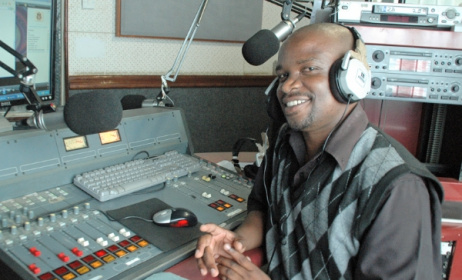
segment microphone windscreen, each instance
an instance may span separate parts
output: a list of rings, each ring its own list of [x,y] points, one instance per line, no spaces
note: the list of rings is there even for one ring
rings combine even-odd
[[[245,42],[242,48],[242,52],[243,56],[247,62],[251,64],[256,66],[260,65],[264,63],[274,55],[278,52],[280,46],[280,42],[276,35],[272,31],[265,29],[259,31],[255,34],[249,39]]]
[[[146,97],[142,95],[125,95],[121,100],[121,102],[123,110],[127,110],[134,109],[142,108],[142,104]]]
[[[117,95],[103,92],[87,92],[85,93],[81,93],[71,96],[64,107],[64,120],[68,127],[75,133],[81,135],[85,135],[98,133],[114,129],[118,126],[122,118],[123,111],[120,99]]]

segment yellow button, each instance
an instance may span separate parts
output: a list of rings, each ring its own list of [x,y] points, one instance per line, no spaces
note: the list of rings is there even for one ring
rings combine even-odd
[[[143,240],[137,243],[140,247],[145,247],[149,245],[149,243],[147,241]]]
[[[81,267],[80,268],[76,270],[78,274],[79,273],[81,275],[85,274],[91,271],[90,270],[88,267],[84,266],[83,266]]]
[[[133,252],[137,250],[139,248],[133,245],[131,245],[126,248],[126,249],[131,252]]]
[[[103,258],[102,259],[107,263],[109,263],[115,260],[115,257],[111,255],[108,255]]]
[[[72,273],[67,273],[69,274],[66,274],[62,276],[61,277],[65,280],[70,280],[76,278],[76,275]]]
[[[128,253],[124,252],[126,251],[120,250],[115,253],[118,257],[122,257],[126,255]]]
[[[225,208],[221,206],[220,206],[215,209],[219,211],[220,211],[220,212],[225,210]]]
[[[95,269],[100,267],[103,266],[103,263],[99,261],[94,261],[96,262],[92,262],[90,265],[94,268],[95,268]]]

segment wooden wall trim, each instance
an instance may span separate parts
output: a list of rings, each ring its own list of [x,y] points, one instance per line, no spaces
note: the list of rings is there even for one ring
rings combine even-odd
[[[146,75],[86,75],[82,76],[69,76],[69,89],[73,90],[80,89],[106,89],[129,88],[152,88],[161,87],[161,81],[160,76]],[[169,87],[265,87],[269,85],[274,78],[274,76],[267,75],[263,76],[251,75],[253,76],[215,76],[193,75],[187,76],[179,76],[175,82],[168,82]]]

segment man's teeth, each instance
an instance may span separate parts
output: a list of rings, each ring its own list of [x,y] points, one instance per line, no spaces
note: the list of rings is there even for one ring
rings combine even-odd
[[[294,100],[296,101],[291,101],[286,104],[286,107],[292,107],[306,102],[308,100]]]

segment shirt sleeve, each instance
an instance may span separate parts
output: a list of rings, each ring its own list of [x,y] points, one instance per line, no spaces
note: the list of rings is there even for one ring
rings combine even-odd
[[[437,262],[441,257],[435,258],[435,254],[441,254],[441,252],[434,252],[432,237],[435,233],[432,229],[432,217],[429,193],[423,179],[411,173],[400,177],[392,183],[390,194],[383,203],[383,206],[368,232],[361,243],[355,271],[355,279],[441,279],[441,264]]]
[[[254,181],[254,185],[250,194],[249,195],[247,208],[248,212],[256,210],[266,213],[267,205],[268,205],[267,201],[265,185],[264,180],[264,176],[266,165],[265,166],[266,161],[263,161],[258,171]]]

